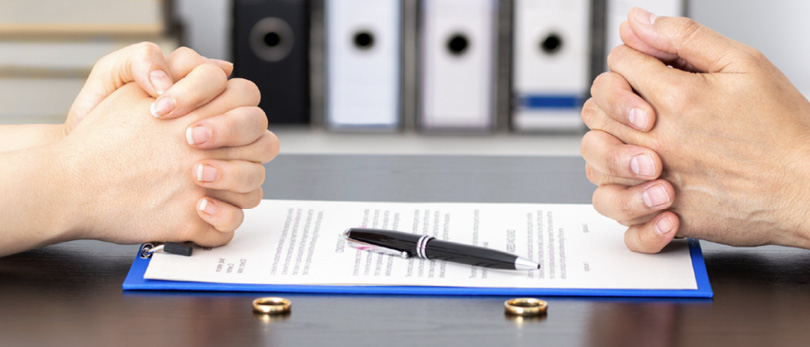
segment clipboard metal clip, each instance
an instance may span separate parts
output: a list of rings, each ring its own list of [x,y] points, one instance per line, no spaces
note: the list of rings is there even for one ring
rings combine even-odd
[[[184,256],[191,256],[194,248],[173,242],[160,243],[154,242],[149,243],[145,243],[141,246],[141,250],[139,255],[141,259],[146,259],[150,258],[153,254],[158,252],[162,252]]]
[[[406,260],[409,256],[408,252],[404,251],[397,250],[377,245],[356,240],[348,236],[349,231],[348,230],[344,232],[343,231],[342,236],[352,248],[367,251],[389,255],[397,256],[402,258]]]

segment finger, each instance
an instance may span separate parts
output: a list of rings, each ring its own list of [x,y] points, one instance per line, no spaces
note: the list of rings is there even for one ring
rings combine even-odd
[[[260,188],[265,178],[265,169],[263,165],[258,163],[238,160],[224,161],[207,159],[194,164],[192,172],[193,178],[196,184],[202,187],[211,189],[224,190],[240,193],[247,193]]]
[[[618,220],[619,224],[629,227],[642,224],[645,224],[657,216],[661,213],[661,211],[657,211],[650,214],[642,216],[627,220],[619,221]]]
[[[651,46],[636,35],[628,22],[623,22],[620,26],[619,30],[622,41],[628,46],[641,52],[652,56],[660,60],[666,64],[685,71],[696,72],[703,72],[684,59],[672,53],[662,51]]]
[[[243,209],[250,209],[259,205],[263,197],[263,190],[260,188],[247,193],[239,193],[221,190],[209,190],[208,195],[213,198],[237,207]]]
[[[254,142],[262,136],[266,130],[268,124],[265,113],[259,107],[253,106],[244,106],[229,111],[224,114],[201,120],[191,124],[186,130],[185,134],[187,142],[193,147],[201,149],[206,149],[246,145]]]
[[[214,99],[190,113],[188,118],[194,121],[221,115],[233,109],[245,106],[258,106],[261,96],[259,89],[254,83],[248,80],[239,78],[233,78],[227,81],[224,91]]]
[[[197,211],[199,216],[216,230],[222,233],[233,233],[243,221],[244,217],[244,213],[241,209],[210,197],[203,197],[198,200],[197,205]]]
[[[601,214],[617,221],[626,221],[645,216],[657,211],[669,208],[672,204],[674,200],[674,190],[672,186],[668,181],[659,179],[654,181],[646,182],[639,185],[629,187],[620,185],[602,185],[595,190],[592,199],[594,208]]]
[[[603,131],[593,130],[586,133],[581,140],[581,154],[585,161],[596,170],[611,176],[645,181],[658,178],[662,170],[662,162],[657,153],[647,148],[624,143],[615,137]]]
[[[226,76],[230,76],[233,70],[233,64],[223,60],[206,58],[200,55],[195,51],[187,47],[180,47],[170,54],[167,58],[167,64],[169,68],[169,71],[174,80],[179,80],[183,78],[191,72],[196,67],[203,64],[210,63],[221,68],[226,75]]]
[[[607,59],[609,70],[622,76],[637,93],[651,104],[657,105],[659,101],[668,97],[672,87],[685,84],[684,78],[693,77],[691,73],[670,68],[658,59],[640,52],[625,45],[620,45],[613,49],[609,54]]]
[[[621,75],[611,72],[604,72],[598,76],[594,81],[591,88],[591,94],[596,103],[608,116],[621,123],[641,131],[649,131],[653,126],[655,122],[655,114],[653,109],[650,105],[634,92],[631,86]]]
[[[679,219],[677,215],[669,210],[661,213],[647,223],[631,226],[625,233],[625,244],[631,251],[643,253],[659,253],[666,245],[670,243],[676,234],[679,227]]]
[[[649,141],[644,135],[646,134],[633,129],[615,120],[606,114],[596,103],[595,98],[589,98],[583,105],[581,112],[581,117],[585,125],[592,130],[600,130],[609,134],[626,143],[642,144]]]
[[[176,118],[182,116],[217,97],[226,87],[228,82],[227,77],[220,68],[212,64],[202,64],[194,68],[187,76],[180,80],[169,90],[152,103],[150,107],[150,111],[154,117],[168,119]]]
[[[658,17],[640,8],[633,8],[628,14],[628,24],[637,37],[651,48],[661,52],[669,53],[681,58],[702,72],[743,72],[737,64],[741,54],[754,53],[752,48],[730,39],[688,18],[680,17]]]
[[[223,160],[243,160],[261,163],[267,163],[276,157],[279,152],[279,141],[275,134],[269,131],[265,130],[261,137],[254,142],[248,145],[236,147],[230,147],[212,150],[211,157]]]
[[[167,73],[169,71],[167,63],[159,46],[150,42],[140,42],[126,47],[105,56],[95,64],[84,86],[83,86],[69,112],[68,118],[75,124],[68,124],[73,129],[94,107],[111,93],[127,83],[135,81],[138,85],[152,97],[156,97],[166,91],[173,85],[173,81]]]
[[[113,73],[107,77],[109,78],[113,76],[120,78],[117,82],[116,89],[122,85],[134,80],[142,89],[152,96],[155,97],[163,93],[173,85],[173,81],[167,72],[168,66],[160,47],[154,43],[150,42],[142,42],[127,47],[118,53],[114,62],[109,66],[113,71],[97,71],[100,73]]]
[[[198,245],[206,247],[216,247],[224,245],[230,242],[234,235],[234,232],[221,232],[202,218],[203,212],[198,209],[200,205],[200,199],[198,199],[193,206],[189,206],[195,211],[188,210],[193,221],[185,224],[178,230],[173,231],[162,240],[169,242],[185,242],[190,241]]]
[[[591,183],[598,186],[611,184],[615,184],[627,186],[634,186],[645,182],[644,180],[640,180],[628,179],[614,176],[603,173],[599,171],[594,168],[590,164],[586,163],[586,169],[585,167],[586,176]]]
[[[233,63],[224,60],[208,58],[208,62],[212,63],[215,65],[219,67],[225,72],[226,76],[230,77],[233,71]]]

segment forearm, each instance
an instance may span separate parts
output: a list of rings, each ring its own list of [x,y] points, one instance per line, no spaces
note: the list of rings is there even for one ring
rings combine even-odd
[[[0,190],[0,253],[0,257],[70,239],[71,224],[70,220],[74,215],[67,212],[73,204],[70,198],[69,189],[71,185],[66,183],[59,157],[52,146],[41,146],[22,150],[0,153]]]
[[[23,125],[0,125],[0,153],[7,152],[38,146],[49,144],[54,142],[60,138],[64,137],[64,125],[60,124],[25,124]]]

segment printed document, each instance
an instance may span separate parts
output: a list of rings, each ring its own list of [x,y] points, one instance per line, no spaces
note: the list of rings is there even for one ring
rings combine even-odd
[[[632,253],[623,243],[625,227],[597,213],[591,205],[561,204],[463,203],[412,203],[264,200],[257,208],[245,211],[245,219],[229,245],[212,249],[197,248],[190,257],[159,253],[154,254],[144,277],[150,279],[205,282],[254,284],[428,286],[515,288],[648,289],[698,289],[688,246],[686,240],[676,240],[659,254]],[[530,271],[498,270],[448,262],[396,257],[351,248],[342,233],[352,227],[387,229],[432,236],[438,239],[501,250],[525,257],[541,264],[541,269]]]

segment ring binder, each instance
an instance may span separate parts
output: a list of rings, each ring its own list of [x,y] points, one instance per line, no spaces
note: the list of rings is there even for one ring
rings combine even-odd
[[[402,29],[402,0],[325,0],[326,55],[326,122],[330,130],[368,130],[393,131],[399,129],[401,121]]]
[[[591,55],[589,33],[591,14],[591,0],[516,0],[514,8],[513,73],[513,110],[511,120],[511,127],[517,131],[577,131],[584,128],[579,113],[589,86],[590,59]]]
[[[419,26],[420,48],[418,106],[417,120],[419,128],[424,132],[448,132],[455,131],[478,132],[490,132],[495,126],[496,101],[497,29],[498,0],[426,0],[421,2]]]
[[[234,76],[249,79],[257,85],[262,95],[259,106],[266,112],[270,124],[305,124],[310,122],[309,107],[309,8],[307,0],[235,0],[233,7],[233,40]]]

